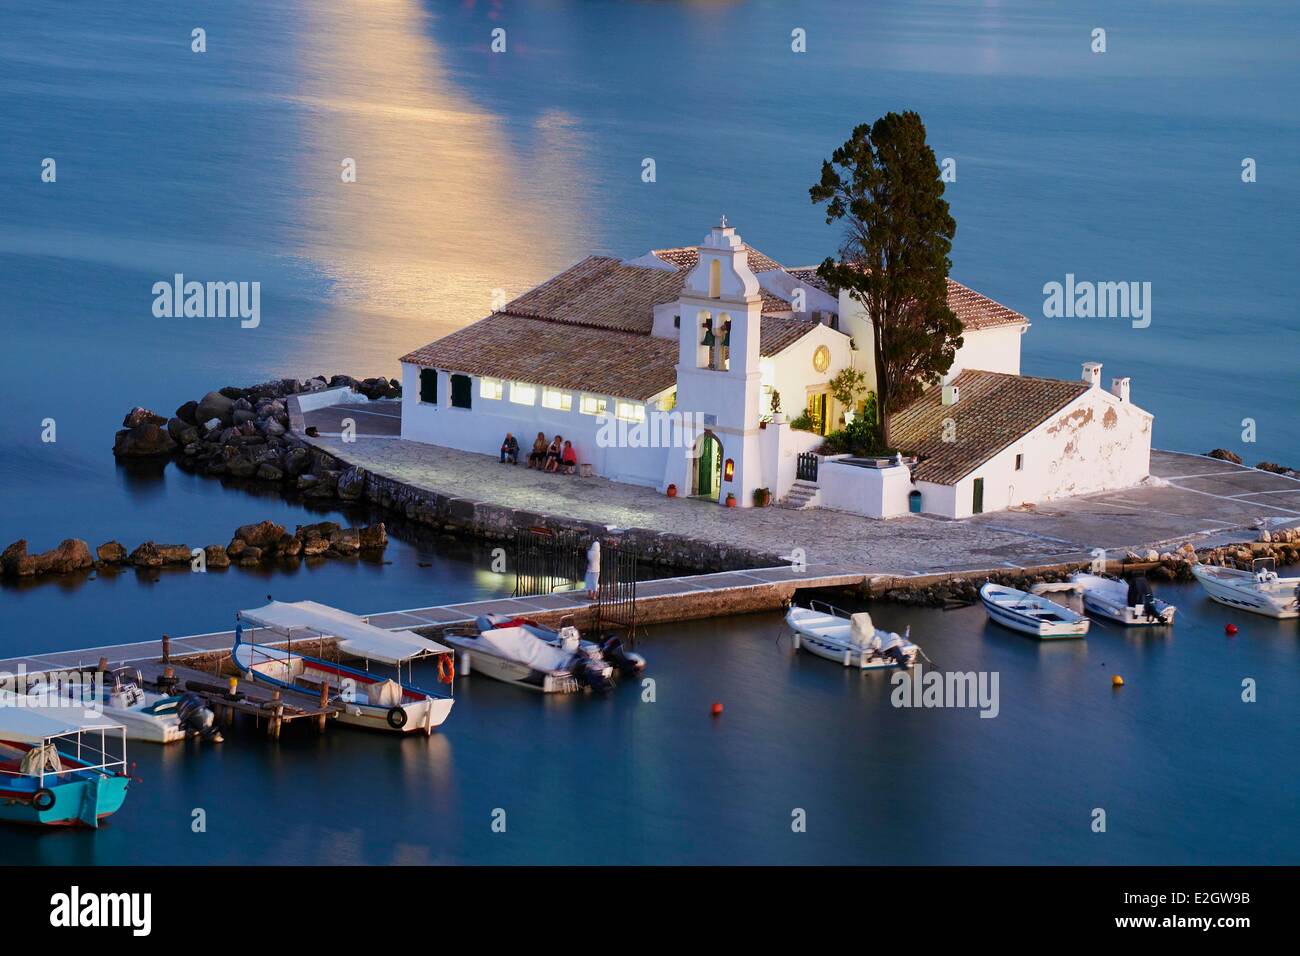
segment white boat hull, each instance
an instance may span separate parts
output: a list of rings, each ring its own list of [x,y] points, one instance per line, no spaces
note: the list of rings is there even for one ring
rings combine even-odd
[[[551,673],[536,670],[525,664],[481,651],[461,649],[457,651],[461,662],[458,671],[463,674],[481,674],[499,681],[543,693],[577,693],[583,688],[572,675]]]
[[[918,649],[908,643],[904,661],[900,663],[897,659],[883,655],[878,650],[865,648],[853,643],[850,638],[851,628],[850,621],[833,615],[793,606],[786,614],[786,622],[793,632],[795,648],[849,668],[861,670],[882,670],[911,666]],[[898,636],[882,630],[878,632],[884,644]]]
[[[1192,565],[1192,572],[1209,598],[1230,607],[1277,619],[1292,619],[1300,616],[1294,589],[1300,582],[1298,578],[1280,578],[1271,585],[1259,586],[1249,572],[1224,573],[1233,569],[1222,569],[1214,566]]]
[[[1001,626],[1045,640],[1079,638],[1087,634],[1091,622],[1084,616],[1039,596],[1009,588],[989,584],[980,589],[980,599],[990,619]]]

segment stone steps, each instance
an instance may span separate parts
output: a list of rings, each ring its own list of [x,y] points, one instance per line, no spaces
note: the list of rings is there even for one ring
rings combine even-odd
[[[814,507],[820,502],[820,488],[816,483],[797,479],[785,497],[779,503],[781,507],[798,510]]]

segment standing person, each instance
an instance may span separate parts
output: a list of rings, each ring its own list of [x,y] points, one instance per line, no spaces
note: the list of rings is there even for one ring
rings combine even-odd
[[[519,445],[517,439],[508,431],[500,449],[500,463],[504,463],[508,460],[513,464],[517,465],[519,453]]]
[[[587,551],[587,568],[584,582],[589,600],[595,600],[599,588],[601,549],[599,539],[594,539]]]
[[[544,432],[539,431],[535,440],[528,458],[527,467],[541,470],[544,466],[548,445]]]

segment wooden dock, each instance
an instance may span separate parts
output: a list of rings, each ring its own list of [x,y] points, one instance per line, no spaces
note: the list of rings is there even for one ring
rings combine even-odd
[[[867,581],[869,575],[846,565],[809,565],[801,571],[785,566],[688,576],[638,582],[636,595],[638,624],[650,624],[779,609],[800,589],[853,587]],[[467,624],[482,614],[524,615],[546,624],[556,624],[564,616],[573,615],[579,626],[591,621],[595,607],[582,590],[372,613],[367,616],[370,624],[387,629],[408,629],[433,638],[450,626]],[[0,660],[0,676],[93,668],[104,658],[114,667],[159,662],[165,653],[162,632],[170,630],[171,622],[159,621],[160,639],[97,647],[39,653]],[[234,642],[233,630],[168,638],[171,659],[177,662],[230,650]],[[220,682],[213,674],[205,674],[209,681]],[[240,685],[247,692],[247,681]]]

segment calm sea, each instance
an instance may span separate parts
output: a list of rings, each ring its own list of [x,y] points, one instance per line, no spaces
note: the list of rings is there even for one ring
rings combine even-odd
[[[1085,359],[1132,378],[1134,400],[1155,413],[1157,445],[1300,464],[1295,415],[1300,342],[1292,285],[1298,267],[1299,15],[1292,4],[832,3],[636,3],[232,2],[195,8],[155,1],[35,5],[0,0],[0,486],[0,547],[21,536],[42,549],[64,537],[221,543],[244,521],[369,520],[235,491],[176,470],[115,466],[111,433],[135,403],[165,412],[221,384],[321,373],[396,374],[399,355],[487,312],[498,289],[513,296],[591,251],[625,255],[698,241],[724,212],[754,246],[791,266],[819,261],[839,240],[806,197],[823,158],[859,123],[900,108],[920,111],[938,156],[956,160],[954,277],[1030,316],[1024,371],[1072,378]],[[1228,615],[1178,587],[1183,613],[1172,637],[1097,632],[1086,642],[1047,648],[986,627],[980,612],[880,612],[886,624],[906,624],[941,666],[1001,672],[1002,715],[892,709],[885,681],[791,655],[768,616],[659,629],[645,642],[658,685],[653,705],[628,686],[606,700],[544,701],[471,678],[443,735],[400,743],[336,730],[321,740],[295,733],[274,749],[246,736],[200,754],[135,747],[141,781],[112,825],[96,835],[0,833],[0,859],[16,862],[565,861],[602,862],[1296,862],[1300,840],[1294,813],[1296,626],[1250,619],[1233,642],[1221,636]],[[384,564],[334,563],[308,573],[119,576],[0,589],[0,654],[79,647],[226,627],[235,608],[275,598],[320,597],[359,612],[508,593],[482,549],[397,530]],[[153,317],[151,285],[173,277],[261,282],[261,324]],[[1151,322],[1044,318],[1043,283],[1077,280],[1151,282]],[[209,833],[189,832],[194,807],[208,808]],[[1244,677],[1259,681],[1259,703],[1239,702]],[[1093,808],[1108,809],[1108,833],[1089,831]],[[494,808],[508,811],[507,834],[489,832]],[[790,832],[793,809],[807,810],[808,833]],[[1090,52],[1094,28],[1106,29],[1106,53]],[[807,53],[791,52],[793,30],[805,30]],[[1241,182],[1244,159],[1256,161],[1257,182]],[[196,27],[206,30],[206,53],[191,52]],[[504,29],[506,52],[492,53],[492,30]],[[56,182],[41,182],[44,159],[55,160]],[[355,161],[356,183],[341,182],[343,161]]]

